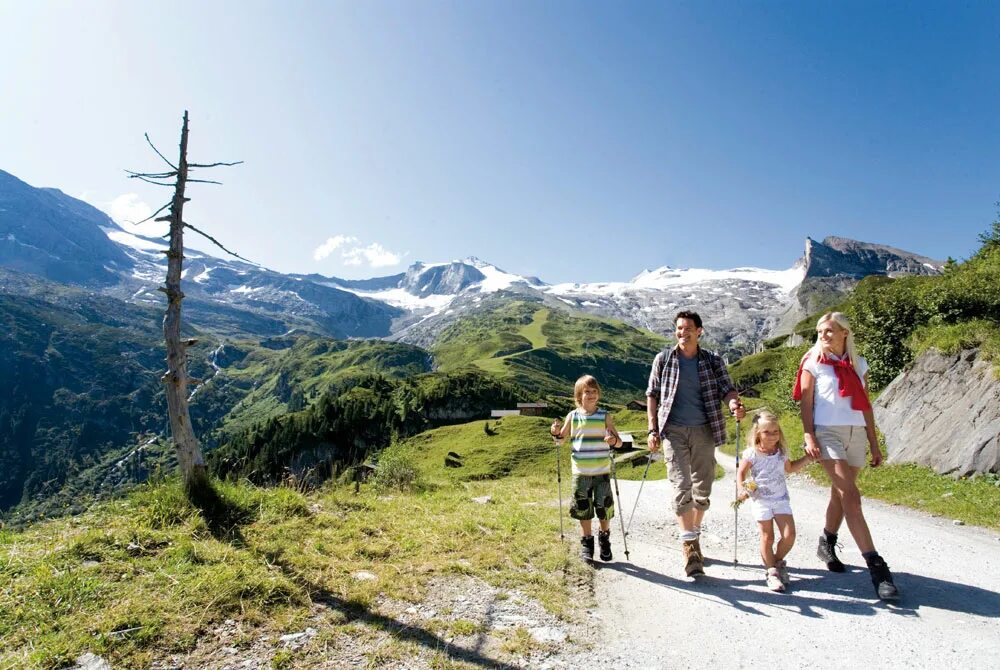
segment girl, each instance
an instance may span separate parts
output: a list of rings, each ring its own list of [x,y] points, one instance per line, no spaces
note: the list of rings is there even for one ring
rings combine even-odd
[[[573,488],[573,501],[570,507],[570,516],[580,521],[581,530],[581,558],[588,561],[594,558],[594,538],[592,532],[592,519],[596,515],[599,521],[600,529],[598,536],[601,560],[609,562],[612,558],[610,539],[610,521],[615,513],[610,480],[612,449],[623,445],[610,415],[604,410],[598,409],[600,387],[596,379],[588,374],[577,379],[574,389],[576,408],[568,414],[563,425],[557,417],[550,427],[551,435],[560,440],[569,435],[571,439],[571,453]]]
[[[823,535],[819,539],[817,555],[832,572],[844,572],[844,565],[836,555],[837,533],[844,519],[868,566],[875,590],[880,599],[894,599],[899,595],[888,566],[876,550],[862,510],[861,499],[856,480],[866,460],[865,445],[870,450],[872,467],[878,467],[882,460],[875,429],[874,416],[866,391],[868,363],[855,350],[853,334],[846,316],[838,311],[823,315],[817,322],[817,341],[802,359],[792,397],[799,402],[807,453],[814,458],[819,458],[832,482]]]
[[[792,462],[788,459],[786,441],[776,416],[768,410],[761,410],[754,416],[746,447],[736,475],[740,502],[751,497],[751,508],[760,530],[760,551],[766,573],[766,584],[771,591],[783,592],[789,581],[785,558],[793,546],[795,539],[795,527],[786,483],[785,474],[796,472],[813,459],[806,455]],[[774,525],[777,525],[781,537],[774,549]],[[746,479],[749,472],[755,485],[751,487]]]

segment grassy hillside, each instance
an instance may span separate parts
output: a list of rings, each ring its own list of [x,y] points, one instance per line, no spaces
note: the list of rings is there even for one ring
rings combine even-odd
[[[303,410],[327,392],[345,386],[350,380],[374,373],[397,379],[430,371],[430,353],[412,345],[378,340],[336,340],[310,334],[298,334],[255,342],[248,341],[227,343],[219,354],[219,372],[195,397],[192,406],[192,417],[196,427],[210,446],[224,442],[253,425],[287,413]]]
[[[207,513],[189,505],[174,482],[147,485],[124,500],[106,503],[83,515],[42,523],[25,532],[0,531],[0,576],[5,588],[0,603],[0,668],[64,668],[85,651],[102,655],[115,667],[149,667],[154,660],[168,661],[173,654],[195,653],[193,662],[215,666],[228,653],[254,656],[274,669],[318,665],[390,667],[404,659],[423,658],[431,667],[481,668],[485,657],[456,648],[461,642],[474,649],[486,640],[497,664],[526,658],[536,644],[523,626],[493,631],[486,622],[456,617],[443,607],[413,622],[406,610],[449,582],[489,585],[501,600],[516,592],[536,601],[557,617],[566,617],[589,597],[576,586],[588,577],[558,539],[554,481],[530,476],[418,490],[381,490],[365,484],[357,495],[348,487],[330,487],[307,497],[286,487],[260,489],[247,485],[220,485],[221,503]],[[280,635],[309,628],[319,632],[300,647],[281,644]],[[471,499],[488,494],[493,502],[482,506]],[[219,630],[231,631],[223,642]]]
[[[492,408],[512,406],[523,397],[523,390],[479,370],[467,368],[453,372],[438,372],[397,379],[372,374],[344,379],[306,410],[256,423],[232,438],[210,455],[210,462],[216,474],[226,477],[247,477],[258,483],[275,483],[290,475],[312,481],[321,481],[343,469],[357,464],[395,439],[416,434],[430,427],[488,417]]]
[[[537,303],[514,301],[488,313],[473,315],[443,330],[432,350],[436,365],[442,370],[451,370],[470,365],[509,379],[538,396],[565,396],[571,392],[573,382],[582,374],[593,374],[601,382],[606,400],[622,403],[643,395],[652,359],[667,344],[665,339],[616,321],[544,307]]]

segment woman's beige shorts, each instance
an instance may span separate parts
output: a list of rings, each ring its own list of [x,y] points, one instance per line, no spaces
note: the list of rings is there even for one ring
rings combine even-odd
[[[863,468],[866,464],[866,459],[868,441],[865,426],[816,426],[816,437],[820,446],[820,455],[822,460],[846,460],[852,467]]]

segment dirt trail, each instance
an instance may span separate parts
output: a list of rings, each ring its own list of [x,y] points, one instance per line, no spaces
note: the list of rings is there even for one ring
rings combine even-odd
[[[1000,532],[955,525],[950,521],[865,498],[865,510],[877,547],[893,570],[902,598],[892,605],[877,601],[863,561],[845,526],[841,537],[846,574],[829,573],[815,556],[816,540],[822,528],[827,492],[800,475],[789,479],[799,538],[788,560],[793,581],[787,593],[775,594],[764,588],[756,528],[745,507],[738,517],[738,566],[733,567],[734,531],[732,459],[719,455],[728,475],[714,485],[713,507],[706,516],[702,539],[707,575],[695,582],[684,575],[675,526],[669,507],[669,485],[666,481],[646,482],[629,535],[630,562],[625,562],[618,521],[614,526],[615,562],[598,566],[594,584],[600,607],[591,614],[597,649],[586,656],[586,668],[881,668],[1000,667]],[[620,481],[622,504],[626,523],[640,483]],[[561,658],[572,666],[585,662],[580,655]]]

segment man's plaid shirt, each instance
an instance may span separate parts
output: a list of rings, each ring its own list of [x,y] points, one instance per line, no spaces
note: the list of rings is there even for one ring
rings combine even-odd
[[[712,352],[698,347],[698,372],[705,409],[712,431],[716,446],[726,443],[726,426],[721,404],[725,397],[736,390],[721,357]],[[661,436],[665,434],[667,422],[677,389],[680,374],[679,351],[676,347],[659,353],[654,359],[645,396],[658,396],[658,426]]]

